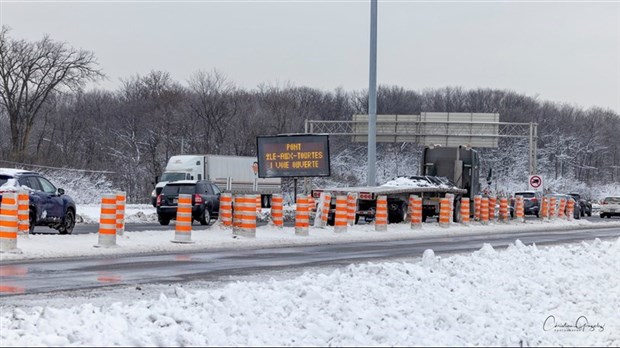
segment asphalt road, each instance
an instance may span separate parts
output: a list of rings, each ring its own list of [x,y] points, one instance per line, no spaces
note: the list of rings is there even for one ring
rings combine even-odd
[[[295,268],[346,264],[371,260],[396,259],[421,256],[426,249],[433,249],[437,254],[462,252],[480,249],[485,242],[497,248],[505,247],[518,239],[527,244],[535,243],[539,245],[563,243],[602,238],[620,237],[620,227],[611,227],[573,230],[547,230],[498,234],[491,234],[448,237],[431,237],[405,240],[346,243],[330,245],[288,247],[241,250],[216,250],[178,253],[166,253],[136,256],[124,256],[81,258],[18,262],[7,262],[0,266],[0,297],[21,294],[34,294],[83,289],[91,289],[112,286],[183,282],[195,280],[216,280],[222,276],[255,274],[261,272],[297,269]]]

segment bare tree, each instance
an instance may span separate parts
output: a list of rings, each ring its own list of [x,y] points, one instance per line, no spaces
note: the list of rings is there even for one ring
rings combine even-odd
[[[5,108],[9,118],[11,142],[11,155],[16,159],[23,159],[31,131],[35,120],[39,114],[42,107],[51,95],[64,89],[76,90],[83,86],[85,82],[104,77],[103,73],[96,68],[97,62],[92,52],[75,49],[62,42],[55,42],[47,36],[37,42],[28,42],[24,40],[14,40],[8,37],[9,28],[3,26],[0,32],[0,105]]]

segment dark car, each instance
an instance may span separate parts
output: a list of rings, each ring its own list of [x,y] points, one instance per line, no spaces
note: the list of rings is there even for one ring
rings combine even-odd
[[[586,216],[584,215],[591,216],[592,214],[592,203],[584,199],[579,195],[581,194],[573,193],[568,194],[580,205],[581,215],[582,216]]]
[[[534,215],[538,217],[540,209],[542,198],[542,193],[538,191],[520,191],[514,193],[514,196],[522,196],[524,199],[524,215]],[[511,201],[511,217],[514,213],[515,200],[513,198]]]
[[[57,188],[48,180],[39,174],[34,172],[16,169],[0,168],[0,203],[2,199],[2,193],[8,191],[12,192],[18,189],[24,189],[29,191],[30,227],[31,234],[36,226],[47,226],[58,230],[60,234],[72,234],[76,220],[76,205],[72,198],[66,194],[62,188]]]
[[[571,195],[563,194],[549,194],[545,196],[550,198],[552,197],[556,198],[556,203],[555,212],[556,216],[558,215],[560,203],[560,199],[564,199],[568,202],[571,199],[574,203],[573,218],[577,220],[579,220],[583,214],[581,211],[581,207]],[[564,213],[567,214],[568,210],[568,203],[565,207],[565,209]]]
[[[182,181],[177,181],[166,184],[158,196],[156,201],[158,220],[161,225],[168,225],[171,220],[176,220],[177,206],[179,194],[192,194],[192,216],[193,220],[199,221],[201,225],[208,225],[212,219],[216,219],[219,215],[219,211],[221,191],[216,185],[208,181],[202,180],[184,180]]]

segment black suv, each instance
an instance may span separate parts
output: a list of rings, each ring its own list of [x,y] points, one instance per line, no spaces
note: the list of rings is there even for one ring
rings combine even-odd
[[[522,196],[524,199],[524,215],[534,215],[539,218],[539,214],[542,198],[542,193],[538,191],[520,191],[514,193],[514,196]],[[514,215],[515,199],[513,198],[511,201],[510,213],[512,217]]]
[[[72,234],[76,220],[76,205],[72,198],[66,194],[62,188],[57,188],[48,180],[36,172],[6,168],[0,168],[0,202],[2,201],[2,192],[13,192],[19,189],[24,189],[29,191],[30,227],[30,233],[32,233],[35,226],[47,226],[58,230],[60,234]]]
[[[573,198],[580,206],[581,215],[582,217],[586,215],[590,217],[592,214],[592,206],[591,202],[588,201],[582,198],[581,198],[580,194],[574,193],[570,193],[569,196],[573,197]]]
[[[176,220],[178,198],[179,194],[192,194],[192,214],[193,220],[199,221],[201,225],[208,225],[212,219],[216,219],[219,215],[219,211],[221,191],[216,185],[208,181],[202,180],[185,180],[167,183],[157,197],[156,203],[158,220],[161,225],[168,225],[171,220]]]

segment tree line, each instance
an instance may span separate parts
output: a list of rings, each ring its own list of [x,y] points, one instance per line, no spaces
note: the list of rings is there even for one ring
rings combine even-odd
[[[351,120],[353,114],[367,114],[368,91],[323,90],[286,84],[281,85],[263,84],[252,90],[240,88],[219,71],[197,71],[185,82],[174,81],[165,70],[125,78],[117,90],[83,89],[86,83],[104,77],[93,53],[71,48],[68,44],[56,42],[47,37],[35,43],[10,39],[8,28],[3,28],[0,37],[0,158],[9,163],[21,163],[112,172],[106,175],[116,187],[127,190],[130,202],[147,202],[155,176],[160,176],[171,155],[196,153],[234,155],[256,155],[256,136],[289,133],[304,133],[304,120]],[[397,86],[381,86],[377,90],[377,114],[418,114],[422,112],[470,112],[499,113],[501,122],[538,122],[538,171],[550,177],[570,177],[588,184],[618,181],[620,116],[611,110],[600,108],[584,109],[576,105],[549,102],[507,90],[449,87],[416,91]],[[482,150],[487,165],[494,165],[508,177],[526,177],[528,168],[521,163],[527,159],[527,143],[516,141],[501,141],[501,148]],[[361,146],[347,137],[334,137],[330,142],[333,157]],[[381,144],[377,152],[419,155],[419,149],[398,144]],[[335,172],[336,177],[348,181],[347,173]],[[515,165],[507,170],[506,162],[511,162]]]

